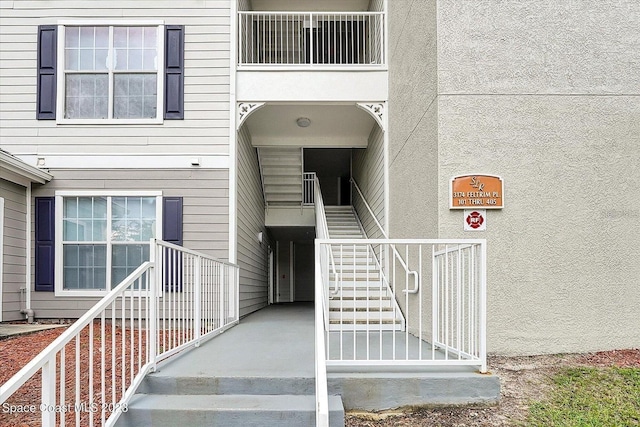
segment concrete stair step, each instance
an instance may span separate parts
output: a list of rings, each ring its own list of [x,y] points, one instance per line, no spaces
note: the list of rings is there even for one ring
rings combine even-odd
[[[341,306],[343,307],[329,307],[329,313],[336,312],[340,312],[340,311],[353,313],[354,311],[357,313],[368,313],[393,312],[393,307],[389,306],[382,306],[374,304],[370,304],[369,306],[353,307]]]
[[[365,318],[361,319],[357,318],[354,322],[353,318],[348,318],[346,315],[342,320],[339,318],[329,319],[329,323],[335,325],[341,324],[344,325],[381,325],[401,325],[401,321],[398,319],[388,318],[390,319],[384,319],[374,318],[372,315],[368,320]]]
[[[315,426],[315,396],[285,395],[205,395],[201,396],[185,395],[135,395],[129,405],[128,411],[121,416],[117,424],[118,427],[148,426],[161,427],[187,426],[192,427],[205,426],[248,427],[281,426],[286,427]],[[344,409],[340,396],[329,396],[330,424],[332,426],[344,426]]]
[[[381,306],[383,310],[384,309],[393,309],[390,299],[375,299],[371,300],[367,299],[363,300],[343,299],[339,299],[335,300],[329,300],[329,310],[339,310],[344,309],[345,311],[362,310],[378,310]]]
[[[173,376],[169,377],[159,374],[149,374],[140,386],[137,392],[141,394],[172,395],[225,395],[246,394],[250,392],[257,395],[276,395],[280,394],[293,395],[313,395],[315,391],[315,379],[311,377],[263,377],[259,376],[241,377]]]

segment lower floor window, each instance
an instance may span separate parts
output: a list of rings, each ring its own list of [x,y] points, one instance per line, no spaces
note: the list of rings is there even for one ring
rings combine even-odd
[[[62,204],[62,289],[66,291],[107,291],[118,285],[132,272],[144,262],[149,260],[150,251],[149,240],[158,236],[158,215],[159,197],[153,196],[63,196]]]

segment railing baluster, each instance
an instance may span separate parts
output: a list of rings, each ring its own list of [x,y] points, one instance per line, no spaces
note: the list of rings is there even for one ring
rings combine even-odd
[[[53,409],[56,403],[56,368],[55,359],[56,355],[54,354],[50,360],[46,361],[41,370],[41,398],[42,406],[41,419],[43,427],[54,427],[56,423],[56,413]]]

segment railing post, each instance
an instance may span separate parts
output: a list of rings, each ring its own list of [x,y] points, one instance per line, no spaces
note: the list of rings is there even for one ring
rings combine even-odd
[[[43,427],[55,427],[56,415],[55,407],[56,401],[56,356],[54,353],[51,360],[50,358],[43,366],[41,370],[42,379],[41,390],[41,405],[39,409],[41,410],[41,419]]]
[[[486,348],[486,286],[487,288],[486,279],[486,257],[487,251],[486,244],[486,240],[480,243],[481,258],[480,265],[480,299],[479,303],[480,317],[479,321],[480,325],[480,352],[481,364],[480,373],[487,373]]]
[[[149,317],[147,320],[147,328],[149,347],[148,363],[150,362],[152,371],[156,371],[157,343],[157,329],[158,307],[157,287],[162,283],[162,264],[160,260],[161,256],[158,250],[159,245],[155,239],[150,239],[150,261],[152,264],[149,274],[149,293],[150,297],[149,306]]]
[[[309,26],[310,48],[310,57],[309,64],[312,65],[314,64],[314,48],[315,50],[314,41],[314,32],[313,13],[309,13]]]
[[[223,327],[225,324],[225,315],[224,311],[225,301],[224,295],[225,297],[225,270],[226,266],[221,263],[219,271],[219,284],[220,284],[219,288],[220,292],[219,301],[219,312],[220,327]]]
[[[194,283],[194,306],[193,310],[194,322],[194,332],[195,346],[199,347],[200,343],[201,333],[202,327],[201,329],[202,309],[201,304],[202,282],[201,280],[202,276],[202,256],[196,256],[194,262],[195,262]]]

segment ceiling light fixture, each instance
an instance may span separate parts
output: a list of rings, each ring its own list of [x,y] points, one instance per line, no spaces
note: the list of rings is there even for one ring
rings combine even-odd
[[[305,117],[301,117],[297,119],[296,122],[299,127],[304,128],[309,127],[311,123],[311,119]]]

